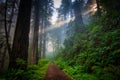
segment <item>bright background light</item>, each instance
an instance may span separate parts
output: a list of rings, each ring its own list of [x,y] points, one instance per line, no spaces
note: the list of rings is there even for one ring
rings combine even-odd
[[[59,8],[61,4],[61,0],[54,0],[54,6],[55,8]]]
[[[59,8],[61,4],[61,0],[54,0],[54,7],[55,7],[52,18],[51,19],[51,23],[54,25],[56,23],[58,15],[58,11],[57,13],[56,8]]]

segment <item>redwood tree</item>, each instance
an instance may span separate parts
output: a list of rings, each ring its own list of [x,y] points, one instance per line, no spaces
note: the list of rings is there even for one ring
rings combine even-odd
[[[12,68],[18,68],[21,66],[19,65],[18,65],[16,61],[18,60],[16,59],[23,60],[26,62],[22,67],[25,68],[27,66],[28,52],[29,38],[30,23],[31,9],[32,0],[20,0],[19,11],[17,21],[15,32],[13,44],[12,49],[12,51],[10,55],[10,63],[9,67]]]
[[[35,0],[34,11],[34,29],[33,36],[32,49],[32,53],[31,51],[32,56],[31,57],[33,58],[30,58],[34,60],[31,60],[31,64],[36,64],[38,61],[38,43],[39,29],[40,15],[40,1],[39,0]]]

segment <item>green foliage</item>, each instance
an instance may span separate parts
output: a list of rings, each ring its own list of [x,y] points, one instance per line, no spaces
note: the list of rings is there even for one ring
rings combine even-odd
[[[100,80],[98,78],[93,75],[89,74],[84,74],[82,75],[80,80]]]
[[[69,62],[71,61],[65,61],[61,58],[57,59],[55,62],[58,66],[59,68],[65,72],[70,76],[72,76],[70,77],[74,80],[98,80],[97,77],[93,76],[95,75],[90,74],[86,74],[85,70],[85,66],[78,65],[74,65],[70,66],[69,64],[71,64]]]
[[[10,69],[12,70],[7,71],[7,75],[5,76],[6,80],[19,80],[20,79],[25,80],[26,79],[25,76],[25,71],[20,69],[16,70],[14,69]]]
[[[55,60],[55,64],[57,64],[59,68],[65,72],[70,76],[71,76],[73,80],[75,76],[74,74],[76,74],[76,72],[78,68],[74,68],[68,65],[69,64],[69,60],[68,62],[65,62],[62,58],[58,58],[60,59]]]
[[[20,70],[21,69],[25,66],[23,65],[27,65],[25,60],[18,58],[16,59],[16,63]]]
[[[117,80],[114,75],[113,77],[113,74],[109,73],[108,73],[106,74],[105,74],[101,76],[101,80]]]
[[[4,78],[0,78],[0,80],[2,79],[5,80],[44,80],[45,74],[48,67],[50,61],[47,59],[43,59],[39,60],[39,61],[37,65],[30,65],[27,67],[28,68],[24,70],[20,69],[14,70],[16,69],[11,69],[7,71],[3,77]],[[17,62],[20,64],[23,64],[24,62],[24,60],[18,59],[17,58]]]
[[[92,69],[93,73],[94,73],[98,76],[103,74],[103,70],[102,67],[98,66],[93,66]]]
[[[27,76],[29,79],[30,80],[43,80],[45,76],[45,74],[49,64],[49,60],[47,59],[42,59],[38,61],[38,65],[34,65],[28,66],[27,72]]]
[[[42,67],[47,64],[49,64],[49,60],[47,59],[40,59],[38,62],[38,66]]]
[[[26,63],[23,59],[17,58],[16,61],[17,64],[20,65],[24,65]]]

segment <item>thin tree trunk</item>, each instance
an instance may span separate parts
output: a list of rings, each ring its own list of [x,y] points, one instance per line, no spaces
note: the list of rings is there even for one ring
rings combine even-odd
[[[40,37],[39,42],[40,40],[39,49],[39,58],[42,58],[42,28],[43,24],[42,26],[43,22],[43,20],[42,17],[40,21],[41,21],[40,25],[41,23],[40,30]]]
[[[45,30],[46,24],[44,26],[43,33],[44,31],[43,38],[43,58],[45,58],[46,46],[46,34]]]
[[[42,17],[42,22],[41,26],[42,24],[41,29],[41,58],[45,58],[43,56],[43,43],[44,35],[43,37],[44,33],[44,19]]]
[[[6,41],[8,52],[10,55],[11,51],[9,43],[9,38],[7,30],[7,19],[6,21],[7,17],[7,8],[8,4],[7,6],[8,0],[6,0],[5,7],[5,22],[4,20],[5,24],[5,33]]]
[[[14,11],[15,5],[16,0],[14,0],[12,6],[12,10],[10,18],[10,22],[8,28],[8,34],[10,35],[11,26],[12,24],[12,20],[14,15]]]
[[[0,67],[0,71],[4,72],[4,66],[6,54],[7,50],[6,52],[7,48],[7,46],[5,46],[2,58],[1,66]]]
[[[100,5],[100,1],[98,0],[96,0],[97,8],[98,17],[99,16],[101,16],[101,12]]]
[[[42,45],[41,47],[42,43],[41,33],[42,35],[41,31],[41,27],[40,25],[40,29],[39,38],[39,42],[40,40],[38,47],[39,45],[39,49],[38,58],[40,59],[42,57],[41,52],[42,48],[41,50]]]
[[[4,22],[5,33],[6,43],[5,41],[5,46],[2,58],[1,68],[3,69],[4,64],[5,60],[5,58],[7,50],[8,50],[9,55],[11,52],[10,46],[9,43],[9,38],[7,30],[7,12],[8,4],[8,0],[6,0],[5,5],[5,12],[4,19],[5,17]],[[3,42],[3,44],[4,44],[4,43]]]

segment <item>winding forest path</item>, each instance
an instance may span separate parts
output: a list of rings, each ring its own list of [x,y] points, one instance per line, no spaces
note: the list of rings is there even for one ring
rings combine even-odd
[[[60,70],[52,61],[49,65],[48,69],[46,73],[45,80],[72,80],[61,70]]]

